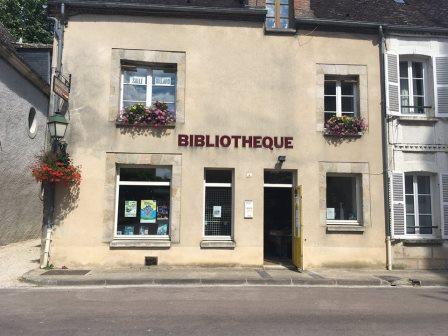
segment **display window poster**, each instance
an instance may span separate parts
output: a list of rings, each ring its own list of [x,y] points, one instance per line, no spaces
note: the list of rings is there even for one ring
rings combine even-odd
[[[157,218],[159,219],[168,218],[169,214],[169,207],[166,205],[158,205],[157,210]]]
[[[127,200],[126,202],[125,200],[125,208],[124,217],[130,218],[132,217],[136,217],[137,215],[137,201],[131,201]]]
[[[222,207],[220,206],[213,206],[213,217],[216,218],[221,218],[222,216]]]
[[[155,77],[155,85],[170,86],[172,85],[172,82],[170,77]]]
[[[134,227],[132,226],[125,226],[124,229],[124,234],[127,235],[133,235],[134,233]]]
[[[157,215],[157,202],[154,200],[141,200],[140,221],[140,223],[156,223]]]
[[[157,231],[157,235],[167,235],[168,233],[168,223],[163,223],[165,224],[159,224],[158,227]]]

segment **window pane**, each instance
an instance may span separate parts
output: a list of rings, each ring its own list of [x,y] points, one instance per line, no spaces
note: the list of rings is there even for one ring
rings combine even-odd
[[[288,29],[289,23],[289,19],[280,19],[280,28],[286,29],[287,27]]]
[[[123,87],[123,100],[128,101],[141,101],[146,102],[146,86],[138,85],[137,87],[136,85],[124,84]]]
[[[342,112],[354,112],[355,108],[354,98],[352,97],[342,97]]]
[[[344,80],[341,84],[341,94],[344,95],[354,95],[354,88],[355,84],[350,82],[344,82]]]
[[[415,219],[414,215],[406,215],[406,228],[407,226],[406,232],[409,234],[415,234]]]
[[[175,87],[169,86],[153,86],[152,98],[152,102],[158,101],[163,102],[170,103],[175,102]]]
[[[154,69],[153,71],[153,75],[152,84],[154,85],[171,86],[175,86],[176,84],[176,70],[166,69]]]
[[[121,185],[119,188],[119,198],[117,228],[117,235],[137,235],[141,236],[148,235],[169,235],[170,186],[125,186]]]
[[[280,0],[280,4],[284,5],[288,5],[290,0]]]
[[[400,77],[407,78],[408,76],[408,63],[406,62],[400,62]]]
[[[428,215],[420,215],[419,218],[419,220],[420,234],[432,234],[432,216]]]
[[[418,192],[420,194],[430,194],[430,176],[417,176],[417,180]]]
[[[280,8],[280,17],[287,18],[289,17],[289,6],[287,5],[281,5]]]
[[[404,96],[408,96],[409,94],[409,83],[407,79],[400,79],[400,83],[401,95]]]
[[[423,78],[423,63],[421,62],[412,62],[412,68],[413,78]]]
[[[331,209],[328,213],[334,212],[336,218],[329,218],[327,219],[346,220],[358,220],[357,209],[356,182],[356,177],[343,177],[327,176],[327,209]]]
[[[120,181],[133,181],[148,182],[153,181],[151,182],[170,181],[171,179],[171,169],[163,167],[158,167],[156,168],[120,168]]]
[[[280,171],[265,171],[264,174],[264,183],[271,184],[293,184],[293,176],[292,172]]]
[[[206,183],[232,183],[232,171],[230,170],[217,170],[209,169],[205,171],[205,177]]]
[[[336,95],[336,82],[326,81],[325,82],[325,89],[324,94],[327,95]]]
[[[413,90],[414,95],[424,95],[424,84],[422,79],[414,79],[413,82]]]
[[[269,28],[275,28],[275,19],[271,18],[268,18],[266,21],[266,27]]]
[[[415,97],[414,95],[414,106],[416,106],[416,108],[414,108],[414,113],[424,113],[424,98],[422,97]]]
[[[146,68],[139,67],[134,71],[128,70],[124,70],[123,73],[123,77],[124,83],[137,84],[146,85],[146,82],[148,73],[148,69]]]
[[[422,214],[430,214],[432,213],[431,204],[431,196],[429,195],[419,195],[418,197],[418,201],[419,213]]]
[[[271,4],[267,4],[266,6],[267,12],[267,17],[274,17],[275,15],[275,5]]]
[[[324,107],[325,111],[329,111],[334,112],[332,111],[336,112],[336,97],[330,96],[325,96],[324,101]]]
[[[405,175],[405,193],[408,194],[413,194],[413,176],[411,175]]]
[[[414,197],[411,195],[406,195],[406,213],[409,214],[414,214],[415,210],[414,209]]]
[[[232,201],[232,188],[206,187],[205,204],[205,236],[230,236],[231,234]]]

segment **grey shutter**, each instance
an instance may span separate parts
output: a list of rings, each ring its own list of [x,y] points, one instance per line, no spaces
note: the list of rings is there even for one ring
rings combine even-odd
[[[406,225],[405,210],[404,173],[400,172],[392,172],[389,177],[390,183],[390,189],[391,221],[391,232],[393,238],[404,236],[406,232],[405,229]]]
[[[399,89],[400,91],[399,78],[399,58],[398,54],[386,53],[385,56],[385,67],[386,75],[385,73],[386,83],[386,105],[388,114],[396,115],[400,114],[400,96]]]
[[[434,64],[433,68],[435,72],[435,109],[435,115],[439,117],[448,117],[448,56],[438,56],[434,58]]]
[[[440,176],[440,195],[441,203],[440,201],[441,207],[441,227],[442,237],[446,239],[448,239],[448,172],[446,173],[441,173]]]

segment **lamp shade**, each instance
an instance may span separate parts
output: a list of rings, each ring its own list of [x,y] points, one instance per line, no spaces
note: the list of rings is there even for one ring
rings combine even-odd
[[[53,114],[55,115],[50,116],[48,121],[47,123],[51,137],[54,138],[60,139],[64,137],[66,132],[67,127],[69,123],[64,116],[58,113]]]

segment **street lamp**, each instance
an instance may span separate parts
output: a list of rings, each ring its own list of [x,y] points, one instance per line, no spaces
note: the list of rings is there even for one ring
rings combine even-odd
[[[55,113],[54,115],[50,116],[47,123],[49,130],[51,138],[57,140],[62,139],[65,135],[67,127],[69,123],[64,116],[59,113]]]

